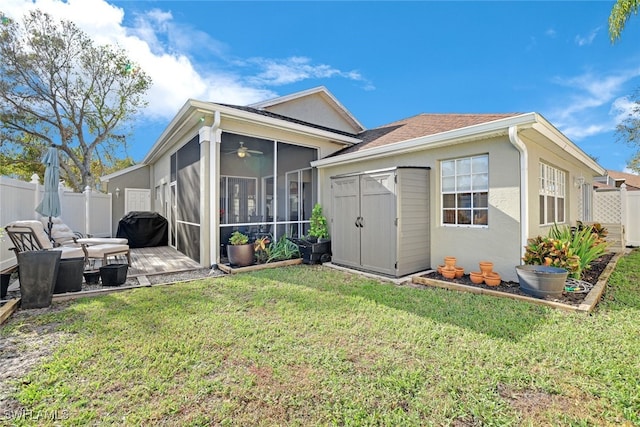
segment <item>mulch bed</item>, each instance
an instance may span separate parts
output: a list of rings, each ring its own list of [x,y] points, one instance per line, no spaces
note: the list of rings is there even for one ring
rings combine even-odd
[[[459,284],[478,288],[530,297],[530,295],[521,290],[517,282],[510,282],[502,281],[500,285],[496,286],[489,286],[485,284],[474,284],[470,279],[467,273],[460,278],[454,279],[447,279],[434,271],[420,276],[421,277]],[[600,276],[614,255],[613,253],[608,253],[593,261],[590,265],[590,268],[585,271],[581,280],[593,285],[597,283]],[[579,306],[584,300],[589,292],[568,292],[564,291],[561,297],[557,298],[546,297],[541,299],[552,301],[574,306]]]

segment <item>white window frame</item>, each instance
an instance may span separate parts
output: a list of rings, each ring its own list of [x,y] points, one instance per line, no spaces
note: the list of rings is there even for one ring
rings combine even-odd
[[[440,161],[441,217],[441,225],[449,227],[465,227],[488,228],[489,224],[488,216],[489,184],[489,154],[478,155],[444,160]],[[469,223],[460,222],[460,214],[464,211],[470,211]],[[486,168],[474,169],[474,160],[480,160],[485,159]],[[469,194],[468,206],[460,206],[461,197]],[[455,222],[445,222],[446,215],[452,212]],[[445,199],[451,199],[452,194],[454,198],[454,207],[449,206]],[[477,204],[476,198],[484,199],[485,203]],[[468,169],[462,166],[468,161]]]
[[[539,225],[545,225],[562,224],[566,223],[566,181],[567,173],[544,162],[539,162]]]

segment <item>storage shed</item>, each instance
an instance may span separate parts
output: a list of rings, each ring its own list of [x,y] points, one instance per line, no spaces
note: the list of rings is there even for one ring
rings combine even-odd
[[[332,220],[332,263],[396,277],[398,277],[427,269],[430,265],[429,216],[429,168],[419,167],[394,167],[396,168],[331,177],[333,215]]]

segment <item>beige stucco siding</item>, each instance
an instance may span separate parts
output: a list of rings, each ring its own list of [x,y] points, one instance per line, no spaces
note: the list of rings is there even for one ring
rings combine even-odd
[[[541,235],[547,235],[552,226],[540,226],[540,220],[539,183],[541,162],[565,172],[566,176],[565,188],[566,192],[566,203],[565,207],[566,217],[565,225],[575,225],[576,221],[580,216],[581,205],[579,199],[582,190],[576,186],[575,182],[578,177],[583,177],[585,183],[592,183],[594,172],[556,145],[539,144],[535,139],[531,139],[525,134],[520,137],[526,145],[528,154],[529,180],[528,184],[529,202],[528,211],[529,221],[528,234],[529,238]]]
[[[322,185],[321,202],[325,207],[329,219],[332,214],[330,176],[401,166],[418,166],[431,168],[430,190],[431,222],[431,266],[435,268],[438,264],[442,264],[444,256],[456,256],[459,264],[467,271],[478,270],[478,261],[489,260],[495,263],[494,269],[507,280],[515,280],[515,267],[520,261],[520,230],[519,153],[505,136],[497,138],[396,155],[384,158],[326,167],[320,169],[320,177]],[[440,184],[440,160],[473,156],[482,154],[489,154],[489,227],[447,226],[442,225]]]
[[[107,184],[105,191],[112,193],[114,196],[112,199],[112,226],[113,234],[115,235],[120,219],[124,216],[125,202],[125,188],[133,188],[148,189],[150,181],[150,168],[145,166],[131,171],[123,175],[112,177]],[[117,187],[120,191],[119,197],[115,197],[115,193]]]
[[[330,107],[320,94],[313,94],[313,95],[291,100],[285,103],[268,107],[267,110],[282,115],[300,120],[351,133],[357,133],[361,129],[355,129],[344,117],[340,115],[336,109]]]

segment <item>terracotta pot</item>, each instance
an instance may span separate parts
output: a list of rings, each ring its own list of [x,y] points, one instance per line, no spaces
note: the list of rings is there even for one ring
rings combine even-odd
[[[451,279],[455,278],[456,272],[456,270],[454,269],[447,269],[445,267],[442,271],[442,273],[443,277],[447,279]]]
[[[473,272],[473,271],[469,273],[470,279],[474,284],[479,284],[483,283],[484,279],[482,272]]]
[[[438,265],[437,268],[437,272],[438,274],[442,274],[442,269],[446,266],[442,265]]]
[[[493,267],[493,263],[488,261],[481,261],[480,263],[479,261],[479,266],[482,273],[485,277],[490,273],[492,272]]]
[[[498,273],[492,272],[491,272],[484,276],[484,281],[486,285],[491,286],[496,286],[500,285],[501,281],[501,277]]]
[[[456,266],[455,269],[455,277],[457,278],[461,278],[464,274],[464,268],[462,267]]]
[[[457,262],[456,257],[449,256],[445,256],[447,257],[444,257],[445,265],[447,267],[455,268],[456,260]]]

